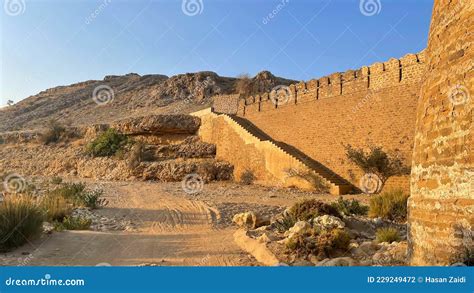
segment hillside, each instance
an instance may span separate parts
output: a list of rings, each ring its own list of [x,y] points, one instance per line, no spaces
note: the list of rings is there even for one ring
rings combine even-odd
[[[12,106],[0,109],[0,131],[8,131],[41,128],[48,121],[53,119],[72,125],[85,125],[110,122],[124,118],[152,114],[168,114],[187,113],[201,109],[210,105],[214,95],[235,93],[237,78],[222,77],[213,72],[199,72],[182,74],[170,77],[163,75],[140,75],[133,73],[122,76],[107,76],[102,80],[91,80],[66,86],[60,86],[46,90],[25,99]],[[278,85],[289,85],[295,81],[276,77],[267,71],[263,71],[251,79],[253,92],[260,92],[267,91]],[[96,94],[96,102],[93,98],[94,92],[99,87],[108,87],[113,90],[98,91],[101,94]]]

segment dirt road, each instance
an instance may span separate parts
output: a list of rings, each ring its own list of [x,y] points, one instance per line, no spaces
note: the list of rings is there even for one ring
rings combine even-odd
[[[232,236],[236,229],[231,223],[231,218],[235,213],[251,210],[270,215],[280,212],[287,206],[303,198],[314,197],[324,200],[334,200],[335,197],[304,192],[243,185],[232,183],[220,183],[206,184],[199,194],[186,194],[179,183],[123,182],[100,182],[88,181],[88,185],[102,188],[109,203],[107,207],[93,211],[100,216],[133,223],[132,229],[124,231],[74,231],[54,232],[21,247],[12,252],[0,255],[0,265],[91,265],[134,266],[138,265],[187,266],[238,266],[259,265],[254,259],[240,249],[234,242]]]
[[[56,232],[28,244],[13,252],[2,256],[0,262],[4,265],[110,265],[116,266],[145,265],[225,266],[257,264],[235,245],[232,238],[233,228],[216,228],[216,223],[220,216],[218,211],[198,200],[192,200],[165,192],[153,184],[113,183],[104,185],[109,203],[108,207],[95,211],[104,216],[130,220],[136,228],[132,231],[97,232],[93,231],[74,231]]]

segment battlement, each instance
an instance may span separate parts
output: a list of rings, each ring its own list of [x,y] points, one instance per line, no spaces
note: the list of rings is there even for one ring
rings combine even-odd
[[[399,59],[393,58],[385,62],[378,62],[368,66],[364,66],[355,70],[349,70],[345,72],[339,72],[319,78],[293,84],[288,87],[288,95],[283,102],[270,98],[270,93],[266,93],[259,95],[249,97],[239,101],[237,113],[244,116],[249,113],[260,112],[275,109],[293,104],[298,104],[355,93],[359,93],[364,91],[373,92],[388,88],[405,84],[419,83],[425,71],[425,53],[423,51],[417,54],[408,54]]]

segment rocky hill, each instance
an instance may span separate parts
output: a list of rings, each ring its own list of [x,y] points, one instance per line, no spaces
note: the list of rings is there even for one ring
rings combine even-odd
[[[25,99],[12,106],[0,109],[0,131],[9,131],[42,128],[48,120],[55,120],[72,125],[87,125],[99,123],[108,123],[123,118],[153,114],[172,114],[187,113],[207,107],[212,103],[212,97],[217,94],[228,94],[235,93],[237,78],[222,77],[213,72],[198,72],[182,74],[170,77],[163,75],[146,75],[142,76],[133,73],[122,76],[107,76],[102,80],[92,80],[78,83],[67,86],[60,86],[46,90]],[[278,85],[289,85],[295,81],[276,77],[266,70],[251,78],[251,88],[256,92],[265,92]]]

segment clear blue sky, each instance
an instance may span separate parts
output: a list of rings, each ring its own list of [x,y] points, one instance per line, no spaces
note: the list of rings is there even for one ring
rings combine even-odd
[[[224,76],[235,76],[242,73],[255,74],[263,70],[269,70],[277,75],[298,80],[306,80],[396,57],[418,52],[426,47],[433,0],[364,0],[376,2],[377,15],[365,16],[360,10],[360,0],[277,0],[273,1],[267,0],[185,0],[198,3],[198,15],[187,16],[183,11],[182,1],[134,0],[1,0],[1,77],[0,106],[10,99],[17,101],[51,87],[93,79],[102,79],[105,75],[135,72],[141,74],[159,73],[170,76],[181,73],[209,70]],[[19,2],[20,14],[6,2]],[[366,14],[370,13],[369,8],[361,10]],[[194,11],[184,9],[189,15]]]

